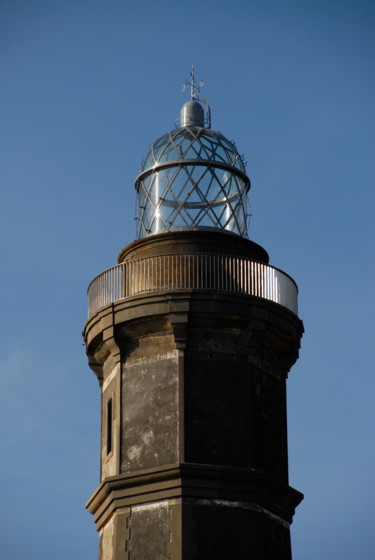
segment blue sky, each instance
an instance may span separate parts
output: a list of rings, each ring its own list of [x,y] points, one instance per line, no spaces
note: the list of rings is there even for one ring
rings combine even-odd
[[[0,7],[0,117],[1,255],[0,438],[3,456],[0,465],[0,538],[3,560],[96,559],[97,539],[93,521],[83,504],[99,483],[99,387],[88,367],[80,335],[87,315],[86,287],[95,275],[115,264],[119,250],[134,239],[134,181],[149,144],[173,127],[188,94],[180,91],[193,61],[212,110],[212,126],[234,140],[248,163],[252,215],[249,236],[268,250],[272,264],[288,272],[300,287],[300,314],[306,328],[299,361],[288,380],[290,484],[305,494],[292,526],[294,560],[371,560],[375,555],[375,539],[372,525],[374,497],[374,237],[374,61],[375,3],[367,1],[203,1],[200,5],[176,1],[2,0]]]

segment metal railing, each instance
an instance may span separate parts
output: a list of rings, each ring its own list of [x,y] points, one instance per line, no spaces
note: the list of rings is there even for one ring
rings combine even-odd
[[[169,254],[160,256],[148,257],[125,262],[111,268],[103,272],[92,281],[88,289],[89,311],[89,319],[99,310],[109,304],[129,297],[152,292],[170,292],[187,289],[226,292],[249,295],[266,299],[285,307],[297,315],[298,311],[297,304],[298,289],[294,281],[287,275],[280,270],[271,266],[244,258],[230,255],[210,254]]]

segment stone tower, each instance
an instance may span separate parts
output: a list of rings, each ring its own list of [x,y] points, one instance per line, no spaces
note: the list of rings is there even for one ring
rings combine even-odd
[[[101,464],[100,485],[88,501],[87,510],[93,514],[99,535],[99,560],[291,560],[289,525],[302,495],[288,485],[287,427],[286,415],[286,378],[298,355],[303,326],[297,314],[297,286],[288,275],[270,265],[267,251],[247,238],[247,195],[250,185],[242,159],[233,143],[211,128],[209,108],[203,104],[192,75],[192,95],[181,111],[180,126],[154,142],[143,161],[136,183],[138,202],[138,239],[121,250],[117,265],[97,276],[89,286],[89,318],[83,331],[90,365],[101,386]]]

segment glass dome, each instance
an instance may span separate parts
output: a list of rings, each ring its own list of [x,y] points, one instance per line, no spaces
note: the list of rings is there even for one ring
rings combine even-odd
[[[168,132],[152,144],[141,165],[141,172],[136,181],[136,187],[138,199],[138,237],[184,228],[193,229],[210,227],[235,233],[247,237],[247,193],[251,184],[245,173],[244,163],[235,146],[220,133],[204,126],[188,125]]]

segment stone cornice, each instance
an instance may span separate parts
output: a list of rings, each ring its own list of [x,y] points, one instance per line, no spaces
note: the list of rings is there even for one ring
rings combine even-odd
[[[301,493],[289,486],[281,483],[274,478],[261,471],[255,469],[181,463],[108,478],[104,480],[88,501],[86,505],[87,510],[93,514],[99,531],[116,509],[147,503],[178,498],[187,498],[211,500],[220,500],[247,503],[261,508],[291,524],[295,509],[304,497]]]
[[[139,295],[116,302],[102,309],[86,323],[84,334],[90,366],[98,373],[100,366],[106,360],[109,352],[118,361],[121,350],[121,339],[125,336],[137,336],[137,326],[145,333],[145,322],[148,321],[147,332],[153,332],[169,330],[174,333],[176,348],[185,348],[189,328],[211,328],[214,322],[214,328],[239,329],[243,331],[245,352],[257,356],[261,347],[265,361],[275,364],[285,376],[297,358],[303,329],[302,321],[294,314],[278,304],[252,296],[247,296],[224,293],[209,293],[202,291],[182,290],[176,293],[156,293]]]

